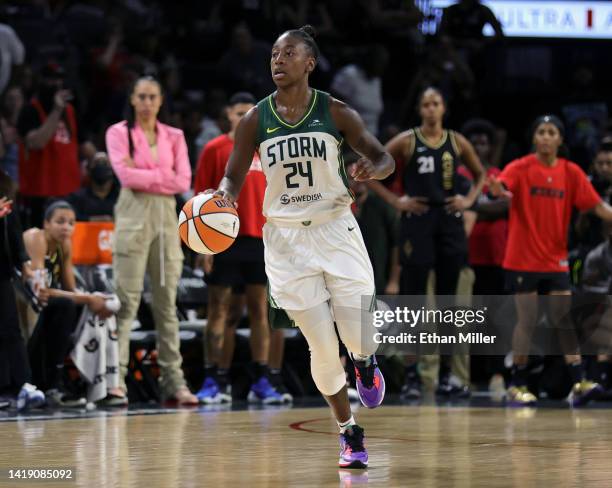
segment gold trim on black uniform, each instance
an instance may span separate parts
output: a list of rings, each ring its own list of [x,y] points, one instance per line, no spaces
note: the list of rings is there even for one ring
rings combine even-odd
[[[443,135],[439,142],[435,145],[431,145],[422,134],[420,128],[418,128],[418,127],[414,129],[416,135],[421,142],[423,144],[429,148],[435,150],[440,148],[441,146],[445,144],[448,137],[448,131],[444,129],[443,131]]]

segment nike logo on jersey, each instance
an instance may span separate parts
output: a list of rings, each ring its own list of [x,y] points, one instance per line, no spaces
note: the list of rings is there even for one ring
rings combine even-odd
[[[427,150],[427,148],[423,146],[419,146],[421,147],[417,147],[416,150],[418,152],[423,152]]]
[[[354,227],[349,227],[348,230],[349,232],[354,230],[356,228]]]
[[[276,127],[274,128],[267,128],[266,130],[267,134],[273,133],[280,129],[282,127]]]

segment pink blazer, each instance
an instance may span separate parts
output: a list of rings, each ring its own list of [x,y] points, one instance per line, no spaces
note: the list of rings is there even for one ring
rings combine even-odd
[[[108,155],[113,168],[122,186],[134,190],[157,194],[170,195],[187,191],[191,185],[191,171],[186,142],[182,130],[157,122],[156,126],[157,136],[157,160],[154,159],[145,135],[138,123],[131,129],[134,151],[133,159],[136,167],[127,166],[124,159],[129,157],[129,146],[126,120],[108,127],[106,134],[106,143]]]

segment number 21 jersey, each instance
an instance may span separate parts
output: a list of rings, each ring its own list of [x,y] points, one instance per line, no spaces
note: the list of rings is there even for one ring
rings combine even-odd
[[[352,202],[352,194],[349,189],[342,154],[343,138],[335,126],[329,109],[330,97],[327,93],[312,89],[311,101],[302,119],[294,124],[289,124],[277,113],[273,96],[269,96],[258,103],[258,118],[257,141],[259,155],[267,183],[263,207],[263,214],[268,220],[279,222],[304,222],[311,221],[325,213],[343,213]]]
[[[457,178],[458,156],[459,152],[454,131],[444,130],[442,137],[438,143],[433,145],[426,141],[419,128],[414,128],[414,147],[412,156],[406,165],[403,174],[403,184],[405,193],[411,196],[428,197],[430,205],[437,206],[444,205],[446,197],[452,196],[458,193]]]

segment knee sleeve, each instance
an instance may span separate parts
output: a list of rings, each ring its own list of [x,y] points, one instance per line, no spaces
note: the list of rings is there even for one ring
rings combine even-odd
[[[311,357],[311,373],[316,386],[323,395],[330,396],[339,392],[346,383],[345,373],[339,358],[339,345],[328,303],[323,303],[310,309],[298,311],[287,310],[289,317],[297,324],[308,343]]]
[[[374,340],[374,336],[377,331],[373,324],[373,313],[364,307],[370,304],[362,304],[361,296],[356,296],[352,297],[332,298],[332,307],[340,338],[350,352],[357,355],[368,356],[374,354],[378,348],[378,344]]]

